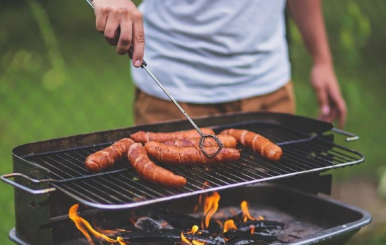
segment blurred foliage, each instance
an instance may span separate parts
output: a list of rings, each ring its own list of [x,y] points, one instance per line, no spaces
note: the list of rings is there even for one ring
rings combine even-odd
[[[2,163],[0,167],[0,174],[12,172],[11,152],[14,147],[24,143],[46,139],[128,126],[133,124],[132,106],[133,100],[133,86],[130,80],[129,61],[127,57],[115,55],[114,48],[107,45],[102,35],[95,31],[95,19],[92,11],[85,1],[33,0],[23,1],[3,1],[0,11],[0,156]],[[371,178],[379,178],[384,169],[383,162],[386,158],[384,147],[386,140],[383,134],[385,130],[386,115],[383,111],[383,98],[386,87],[384,80],[386,76],[386,61],[383,56],[386,52],[386,30],[383,25],[386,11],[386,2],[382,0],[365,1],[353,0],[324,0],[324,6],[326,23],[336,70],[349,110],[348,120],[346,130],[361,135],[360,141],[349,143],[348,147],[360,150],[367,156],[366,163],[358,166],[333,171],[337,179],[346,179],[365,175]],[[289,24],[290,49],[299,114],[314,117],[317,113],[316,98],[309,83],[309,72],[312,64],[310,58],[303,46],[301,36],[291,20]],[[13,189],[3,184],[0,199],[0,218],[0,241],[4,244],[10,244],[7,237],[8,231],[14,226],[13,205]],[[350,244],[385,244],[385,226],[379,226],[372,236],[355,238]],[[343,137],[338,137],[338,142],[344,144]]]

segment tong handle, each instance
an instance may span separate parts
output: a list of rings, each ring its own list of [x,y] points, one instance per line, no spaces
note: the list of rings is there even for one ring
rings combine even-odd
[[[359,136],[356,135],[352,133],[336,128],[332,128],[331,131],[337,133],[347,136],[350,136],[345,139],[347,143],[348,142],[354,141],[359,139]]]

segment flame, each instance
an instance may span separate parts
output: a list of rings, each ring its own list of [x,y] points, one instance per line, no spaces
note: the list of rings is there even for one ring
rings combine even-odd
[[[71,220],[73,220],[77,228],[84,234],[88,241],[91,245],[95,245],[90,235],[89,236],[89,232],[96,237],[112,244],[117,243],[121,245],[128,245],[128,243],[123,240],[123,238],[118,236],[116,240],[112,239],[101,233],[93,229],[89,222],[84,219],[77,214],[77,211],[79,206],[80,205],[76,204],[70,208],[69,212],[69,216]]]
[[[210,220],[213,215],[217,210],[219,205],[220,196],[218,192],[215,191],[211,196],[209,196],[205,199],[204,210],[204,216],[203,214],[201,225],[202,229],[205,229],[209,227]]]
[[[94,225],[96,232],[97,230],[100,234],[101,233],[108,235],[115,235],[120,231],[118,230],[105,230],[95,226],[96,225]]]
[[[191,241],[189,241],[184,235],[182,230],[181,235],[181,241],[187,243],[187,244],[196,245],[205,245],[205,241],[202,242],[194,239]],[[196,225],[194,225],[191,230],[192,231],[187,232],[187,234],[196,234],[199,229],[200,228]]]
[[[224,233],[228,231],[233,229],[236,230],[238,229],[234,222],[234,220],[230,219],[226,221],[225,221],[224,225],[223,232]]]
[[[250,230],[250,234],[252,235],[255,231],[255,226],[253,225],[251,225],[249,226]]]
[[[241,207],[243,214],[243,221],[246,222],[249,220],[247,219],[251,220],[255,220],[255,218],[250,215],[248,207],[248,202],[246,201],[242,201],[240,207],[241,205]]]
[[[115,235],[120,232],[130,232],[132,231],[127,231],[123,229],[119,229],[113,230],[103,229],[97,226],[95,222],[95,219],[93,219],[93,226],[95,227],[94,229],[100,233],[102,233],[106,235]]]
[[[191,243],[184,235],[182,230],[181,233],[181,241],[186,243],[191,244]]]
[[[77,214],[78,205],[76,204],[71,207],[69,211],[69,216],[74,222],[76,226],[84,235],[88,241],[91,245],[95,245],[87,231],[88,230],[84,228],[81,218]]]
[[[199,197],[199,199],[197,204],[194,208],[193,212],[196,212],[202,204],[202,202],[203,194],[200,194]],[[203,190],[207,188],[205,187],[211,185],[206,181],[204,181],[203,184],[202,188]],[[205,196],[206,198],[206,195]]]
[[[194,225],[189,233],[188,231],[187,234],[196,234],[196,233],[199,229],[200,228],[196,225]]]

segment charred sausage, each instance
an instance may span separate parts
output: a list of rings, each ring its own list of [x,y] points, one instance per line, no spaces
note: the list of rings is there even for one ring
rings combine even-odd
[[[150,142],[145,144],[146,151],[151,159],[167,164],[180,165],[188,165],[207,164],[228,163],[240,159],[240,154],[238,150],[233,148],[222,148],[218,154],[212,158],[207,158],[203,153],[199,147],[183,147],[181,148],[172,146],[168,146],[158,142]],[[217,151],[218,147],[205,147],[205,151],[209,154],[213,154]]]
[[[117,161],[122,158],[126,155],[130,147],[130,146],[135,143],[130,139],[128,138],[124,138],[116,142],[112,145],[104,149],[90,155],[86,158],[85,163],[85,167],[89,170],[93,172],[99,172],[106,168],[110,167],[111,166]]]
[[[180,140],[188,138],[195,138],[200,137],[200,134],[195,130],[190,130],[186,131],[177,132],[163,133],[157,133],[140,131],[131,135],[130,138],[136,142],[141,143],[145,143],[153,141],[160,142],[171,141],[176,140]],[[201,128],[201,131],[205,134],[210,134],[214,135],[214,131],[212,129],[206,128]]]
[[[127,155],[129,161],[133,167],[140,177],[146,181],[153,183],[158,184],[169,187],[175,188],[180,187],[186,184],[186,180],[183,176],[176,175],[170,171],[158,166],[153,162],[149,159],[145,149],[140,143],[134,143],[130,148]]]
[[[176,140],[161,142],[162,143],[169,146],[184,147],[199,146],[199,143],[201,138],[188,138],[184,139]],[[237,144],[237,143],[236,139],[232,136],[226,135],[218,135],[216,136],[226,149],[227,148],[235,148]],[[204,142],[204,146],[207,147],[218,147],[218,145],[216,141],[212,138],[206,138]]]
[[[266,138],[258,134],[251,132],[247,130],[231,129],[226,129],[219,134],[224,135],[230,135],[236,138],[237,141],[246,147],[258,153],[263,157],[267,159],[272,161],[276,161],[281,159],[283,153],[281,148]]]

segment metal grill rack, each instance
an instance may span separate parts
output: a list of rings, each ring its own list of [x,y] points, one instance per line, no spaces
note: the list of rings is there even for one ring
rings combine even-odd
[[[223,129],[231,127],[250,130],[268,138],[282,147],[283,151],[283,158],[277,162],[271,162],[261,157],[254,152],[240,147],[242,157],[237,161],[227,164],[192,166],[171,166],[158,164],[187,179],[187,184],[181,188],[173,189],[158,186],[141,180],[125,159],[117,163],[108,171],[98,174],[93,174],[84,168],[84,161],[87,156],[110,145],[112,142],[91,146],[87,146],[64,150],[41,153],[35,155],[23,157],[24,159],[48,170],[48,180],[42,180],[50,183],[53,187],[67,194],[83,204],[93,207],[105,209],[118,209],[129,208],[198,194],[202,193],[288,177],[307,173],[324,171],[335,168],[356,164],[364,161],[364,156],[357,152],[334,144],[331,137],[310,134],[281,124],[253,122],[244,124],[226,125],[213,127],[217,134]]]

